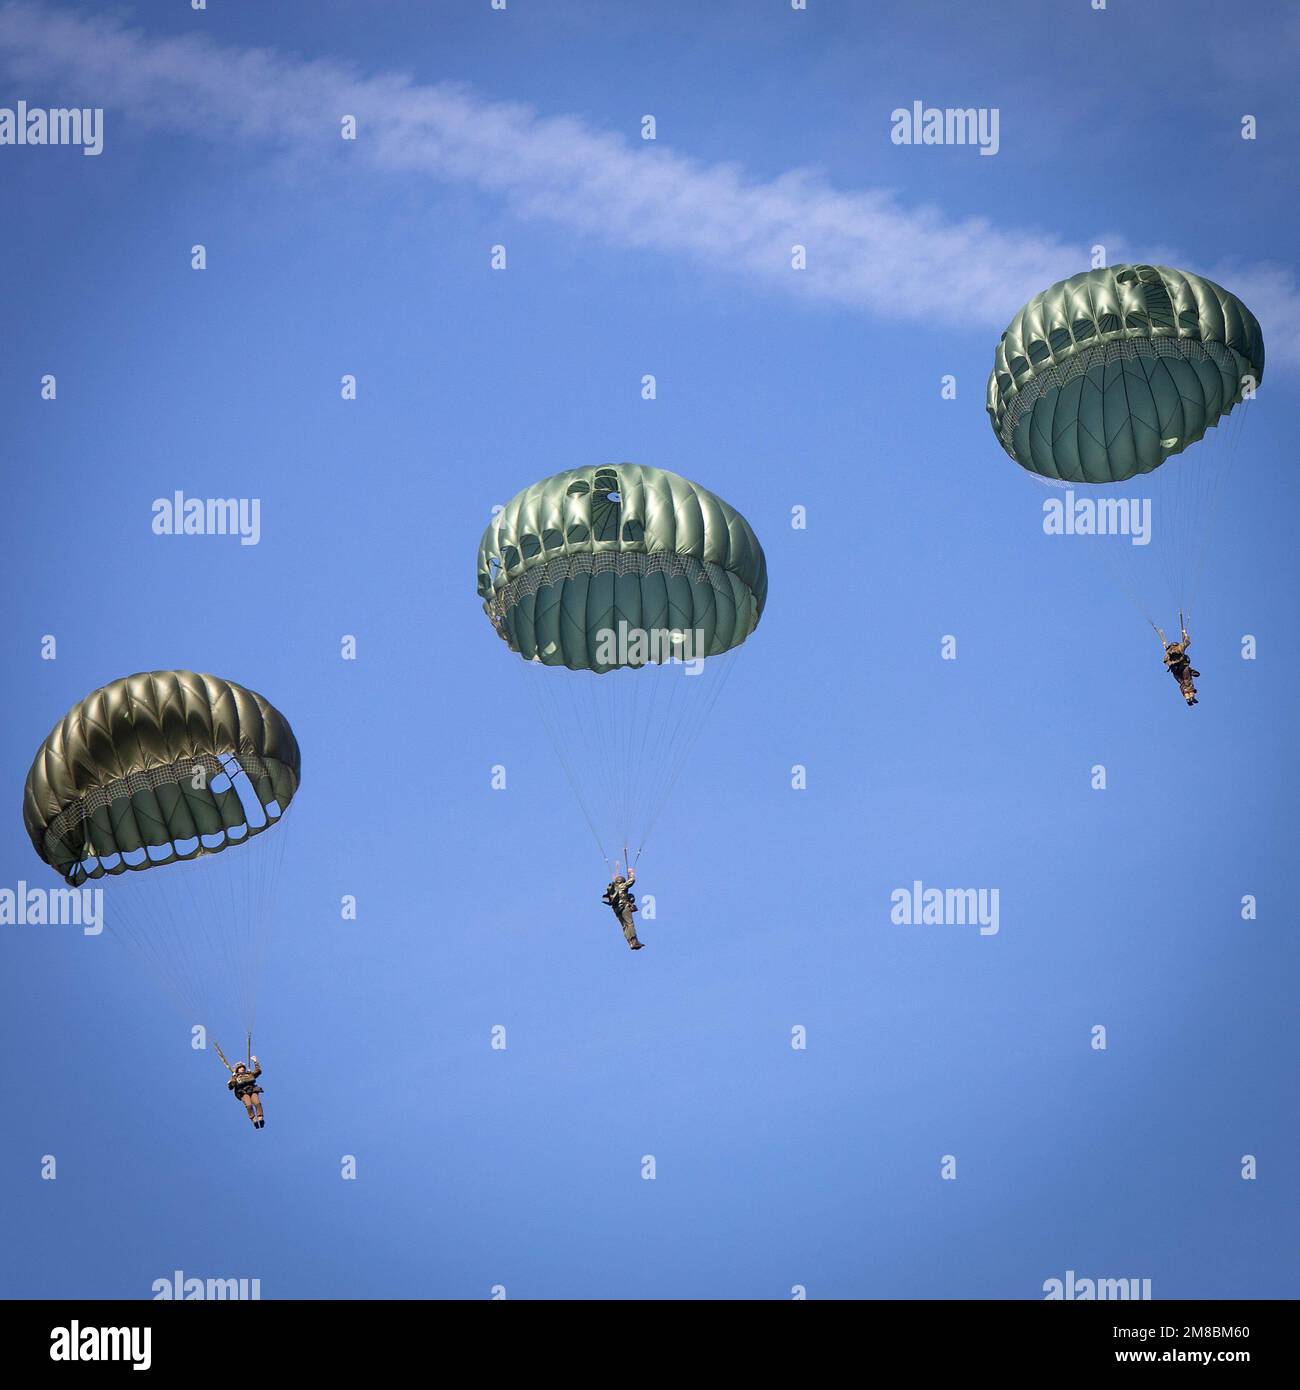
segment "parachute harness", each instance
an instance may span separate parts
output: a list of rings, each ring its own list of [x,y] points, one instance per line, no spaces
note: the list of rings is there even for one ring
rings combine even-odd
[[[234,1069],[226,1058],[214,1036],[212,1041],[215,1052],[227,1070],[233,1074]],[[251,1041],[251,1031],[246,1036],[246,1046],[247,1050],[246,1065],[250,1071],[252,1064]]]

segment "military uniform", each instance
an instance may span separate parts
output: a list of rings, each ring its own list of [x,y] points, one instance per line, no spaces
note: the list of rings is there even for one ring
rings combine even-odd
[[[634,915],[637,909],[630,882],[617,876],[607,887],[602,898],[611,908],[621,924],[626,941],[631,949],[638,949],[642,946],[637,937],[635,928]]]
[[[237,1098],[242,1100],[247,1094],[261,1094],[263,1089],[256,1085],[256,1080],[261,1074],[261,1065],[256,1063],[253,1070],[232,1075],[227,1084]]]
[[[1190,705],[1198,702],[1195,678],[1200,676],[1200,672],[1193,669],[1184,646],[1179,644],[1170,644],[1166,647],[1165,662],[1171,674],[1177,681],[1186,703]]]

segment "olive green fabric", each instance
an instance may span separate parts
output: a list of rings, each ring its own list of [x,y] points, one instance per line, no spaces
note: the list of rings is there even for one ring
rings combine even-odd
[[[1052,479],[1086,483],[1117,482],[1149,471],[1197,441],[1241,399],[1244,377],[1262,381],[1265,354],[1261,330],[1253,314],[1237,297],[1203,277],[1163,266],[1123,265],[1078,274],[1037,295],[1017,313],[999,342],[987,391],[987,408],[994,430],[1007,453],[1026,469]]]
[[[693,655],[713,656],[741,644],[759,623],[766,599],[767,579],[764,552],[748,522],[733,507],[705,489],[671,472],[628,463],[569,470],[522,490],[485,531],[479,546],[476,587],[491,622],[509,646],[527,660],[601,672],[645,663],[633,653],[611,659],[601,636],[620,629],[701,633],[703,647]]]
[[[70,883],[219,851],[267,828],[274,820],[252,825],[229,774],[243,770],[264,809],[275,804],[282,815],[300,785],[300,752],[287,720],[261,696],[234,683],[189,671],[154,671],[123,678],[98,689],[74,706],[45,739],[28,774],[24,794],[24,822],[38,854]],[[127,863],[123,855],[134,855],[139,862]]]

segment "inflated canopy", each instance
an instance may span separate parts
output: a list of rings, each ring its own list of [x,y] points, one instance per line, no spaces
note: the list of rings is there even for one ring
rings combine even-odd
[[[1048,478],[1083,483],[1117,482],[1151,470],[1197,441],[1241,400],[1244,377],[1262,380],[1265,348],[1257,319],[1237,297],[1204,277],[1163,266],[1123,265],[1077,274],[1036,295],[1017,313],[999,342],[987,393],[987,411],[1005,452],[1027,469]]]
[[[714,656],[741,644],[759,623],[768,590],[764,550],[743,515],[713,493],[671,472],[628,462],[560,472],[521,491],[486,529],[479,546],[476,589],[498,634],[524,659],[548,665],[603,672],[644,663],[638,655],[610,655],[607,635],[623,626],[629,630],[699,634],[703,647],[693,655]]]
[[[281,815],[299,788],[300,750],[288,721],[260,695],[221,678],[187,671],[156,671],[133,675],[103,686],[74,706],[47,736],[28,773],[24,793],[24,822],[38,854],[72,884],[107,873],[146,868],[224,849],[266,829]],[[256,799],[262,814],[251,814]]]

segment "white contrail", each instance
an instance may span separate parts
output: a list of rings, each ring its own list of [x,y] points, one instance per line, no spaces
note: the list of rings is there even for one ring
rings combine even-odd
[[[955,217],[935,206],[908,206],[895,192],[882,189],[840,191],[815,172],[796,170],[772,179],[752,178],[735,165],[706,164],[666,149],[593,128],[574,116],[541,116],[526,105],[481,99],[463,84],[421,84],[401,75],[366,76],[333,60],[307,61],[263,49],[225,48],[202,37],[155,38],[106,16],[88,18],[20,0],[0,8],[0,65],[15,93],[23,83],[60,81],[58,104],[100,106],[140,124],[248,147],[344,175],[363,162],[371,172],[414,174],[477,187],[523,218],[541,219],[615,245],[688,257],[703,268],[746,276],[800,294],[863,309],[886,321],[921,320],[960,330],[999,331],[1024,298],[1089,264],[1091,235],[1075,240],[977,217]],[[1291,269],[1260,264],[1204,265],[1173,251],[1164,260],[1221,279],[1261,316],[1271,362],[1300,365],[1300,291]],[[1103,238],[1113,262],[1143,254],[1124,237]],[[357,117],[360,139],[349,144],[338,137],[344,115]],[[807,247],[808,269],[796,275],[788,268],[793,245]]]

